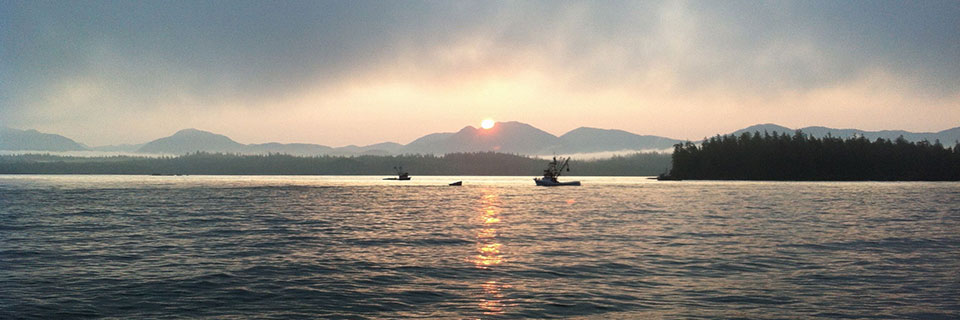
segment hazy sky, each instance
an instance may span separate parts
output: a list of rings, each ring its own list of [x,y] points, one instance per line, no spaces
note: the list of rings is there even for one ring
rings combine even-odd
[[[818,125],[847,128],[937,131],[960,125],[960,1],[806,1],[788,2],[683,1],[571,2],[547,1],[474,2],[342,1],[4,1],[0,1],[0,125],[63,134],[89,145],[145,142],[190,127],[225,134],[243,143],[277,142],[309,142],[336,146],[390,141],[405,143],[431,132],[454,131],[487,118],[522,121],[558,135],[580,126],[622,129],[637,133],[697,139],[759,123],[776,123],[791,127]]]

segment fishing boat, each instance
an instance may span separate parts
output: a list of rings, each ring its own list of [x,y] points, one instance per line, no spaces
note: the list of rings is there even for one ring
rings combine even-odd
[[[398,166],[393,168],[396,172],[398,177],[395,177],[385,178],[382,180],[411,180],[411,178],[407,172],[403,170],[402,166]]]
[[[541,178],[533,178],[537,186],[579,186],[581,185],[580,181],[559,182],[558,178],[563,170],[569,171],[569,157],[565,159],[561,158],[559,162],[555,156],[552,161],[548,165],[547,169],[544,170],[544,176]]]
[[[454,181],[456,182],[449,183],[449,186],[462,186],[462,181]]]
[[[683,180],[679,178],[671,175],[667,173],[663,173],[659,175],[655,178],[655,179],[659,181],[680,181]]]
[[[662,173],[653,179],[655,179],[659,181],[679,181],[683,179],[681,179],[677,177],[672,175],[669,170],[665,169],[663,173]]]

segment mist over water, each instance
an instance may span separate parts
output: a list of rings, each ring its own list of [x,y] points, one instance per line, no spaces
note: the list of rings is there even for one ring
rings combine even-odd
[[[630,150],[626,149],[624,150],[600,152],[578,153],[564,153],[553,155],[536,155],[532,157],[543,159],[550,159],[555,156],[569,157],[580,160],[590,160],[607,159],[619,156],[628,156],[643,153],[661,153],[670,154],[675,150],[672,148],[668,148],[666,149],[656,149]]]
[[[0,176],[0,318],[170,317],[343,318],[538,318],[561,317],[614,318],[841,318],[955,318],[960,316],[960,205],[960,183],[909,183],[659,182],[638,178],[571,177],[585,186],[565,188],[534,187],[530,177],[414,177],[413,182],[383,181],[378,177],[191,176],[177,177],[122,176]],[[445,185],[463,179],[463,188]]]

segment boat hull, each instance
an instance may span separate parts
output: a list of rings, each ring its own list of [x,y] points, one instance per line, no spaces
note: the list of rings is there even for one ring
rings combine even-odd
[[[657,175],[656,180],[661,181],[681,181],[682,179],[675,177],[674,177],[670,175],[662,174],[658,176]]]
[[[410,176],[405,178],[385,178],[382,180],[411,180]]]
[[[562,182],[548,180],[542,179],[534,178],[534,180],[537,186],[548,186],[546,187],[555,186],[579,186],[581,185],[580,181],[576,181]]]

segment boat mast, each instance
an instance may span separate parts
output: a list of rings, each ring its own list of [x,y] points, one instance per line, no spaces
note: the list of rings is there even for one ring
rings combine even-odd
[[[562,172],[565,168],[567,172],[568,171],[570,170],[569,167],[569,162],[570,158],[569,157],[565,159],[563,163],[558,170],[558,171],[557,175],[559,176],[561,171]]]

